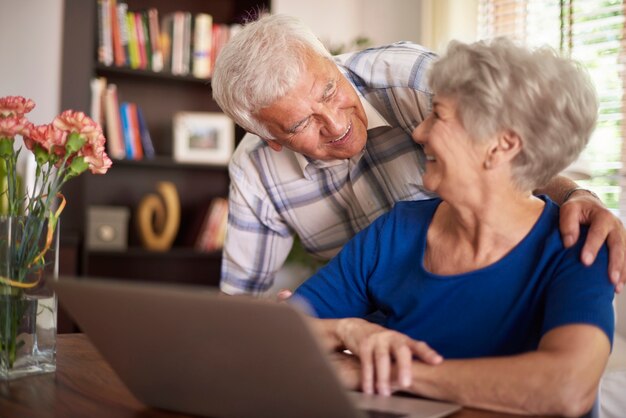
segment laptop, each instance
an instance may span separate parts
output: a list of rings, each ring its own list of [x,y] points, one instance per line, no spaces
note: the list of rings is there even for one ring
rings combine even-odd
[[[411,397],[366,395],[344,389],[302,314],[289,304],[241,296],[226,296],[205,287],[168,285],[104,279],[62,277],[54,285],[59,301],[136,398],[147,406],[184,413],[214,417],[375,417],[408,417],[433,418],[446,416],[460,409],[458,405]]]

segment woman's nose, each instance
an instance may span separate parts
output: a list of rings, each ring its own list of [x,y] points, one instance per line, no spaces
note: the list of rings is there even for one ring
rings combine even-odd
[[[428,132],[430,131],[431,116],[430,115],[423,121],[413,130],[412,135],[413,140],[417,143],[424,143],[427,139]]]

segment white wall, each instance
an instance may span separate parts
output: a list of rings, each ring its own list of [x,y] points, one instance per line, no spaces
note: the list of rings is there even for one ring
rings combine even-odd
[[[377,0],[364,0],[360,2],[362,10],[361,32],[373,40],[373,45],[380,45],[402,40],[416,42],[420,42],[421,22],[420,16],[422,0],[389,0],[385,1]]]
[[[466,42],[472,42],[476,40],[477,32],[478,0],[421,0],[422,5],[421,12],[422,25],[421,23],[420,43],[425,46],[439,53],[444,52],[447,44],[450,40],[454,39]]]
[[[421,30],[420,13],[422,0],[314,0],[272,0],[272,13],[279,13],[293,15],[303,20],[326,45],[350,44],[356,37],[363,36],[368,37],[372,42],[372,46],[380,45],[402,40],[418,42]]]
[[[36,107],[29,115],[29,120],[37,124],[49,123],[59,113],[60,99],[61,62],[63,0],[21,0],[17,1],[7,0],[0,0],[0,55],[1,59],[0,80],[0,96],[19,95],[32,99],[36,102]]]
[[[26,116],[31,122],[39,125],[50,123],[60,112],[61,63],[63,16],[64,0],[0,0],[0,97],[19,95],[33,100],[36,104],[35,109]],[[35,167],[35,160],[31,153],[22,152],[18,162],[18,170],[28,188],[33,187]]]
[[[617,309],[616,316],[617,316],[616,331],[626,338],[626,290],[620,294],[615,296],[616,300],[616,305]]]

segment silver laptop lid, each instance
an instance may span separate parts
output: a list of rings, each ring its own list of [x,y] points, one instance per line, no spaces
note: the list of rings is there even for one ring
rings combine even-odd
[[[164,285],[85,278],[77,279],[63,277],[55,285],[60,301],[134,395],[148,406],[193,414],[221,417],[362,417],[341,385],[302,315],[291,306],[248,297],[226,296],[204,287]],[[407,399],[413,402],[401,410],[417,413],[404,416],[438,417],[459,410],[458,406],[436,402]],[[367,408],[383,412],[392,401],[382,399],[382,405],[369,397]]]

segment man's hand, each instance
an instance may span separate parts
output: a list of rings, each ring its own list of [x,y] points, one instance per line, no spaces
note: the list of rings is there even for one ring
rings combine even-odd
[[[626,265],[625,261],[626,243],[626,230],[619,219],[612,214],[597,198],[584,190],[579,190],[574,192],[568,200],[562,204],[560,214],[560,228],[564,245],[568,248],[577,242],[580,232],[580,224],[590,225],[586,241],[581,252],[581,260],[586,265],[592,264],[605,240],[609,249],[609,276],[615,287],[617,293],[621,292],[626,281]]]
[[[291,297],[293,293],[291,290],[287,289],[282,289],[277,292],[276,298],[278,302],[283,302],[290,298]]]

